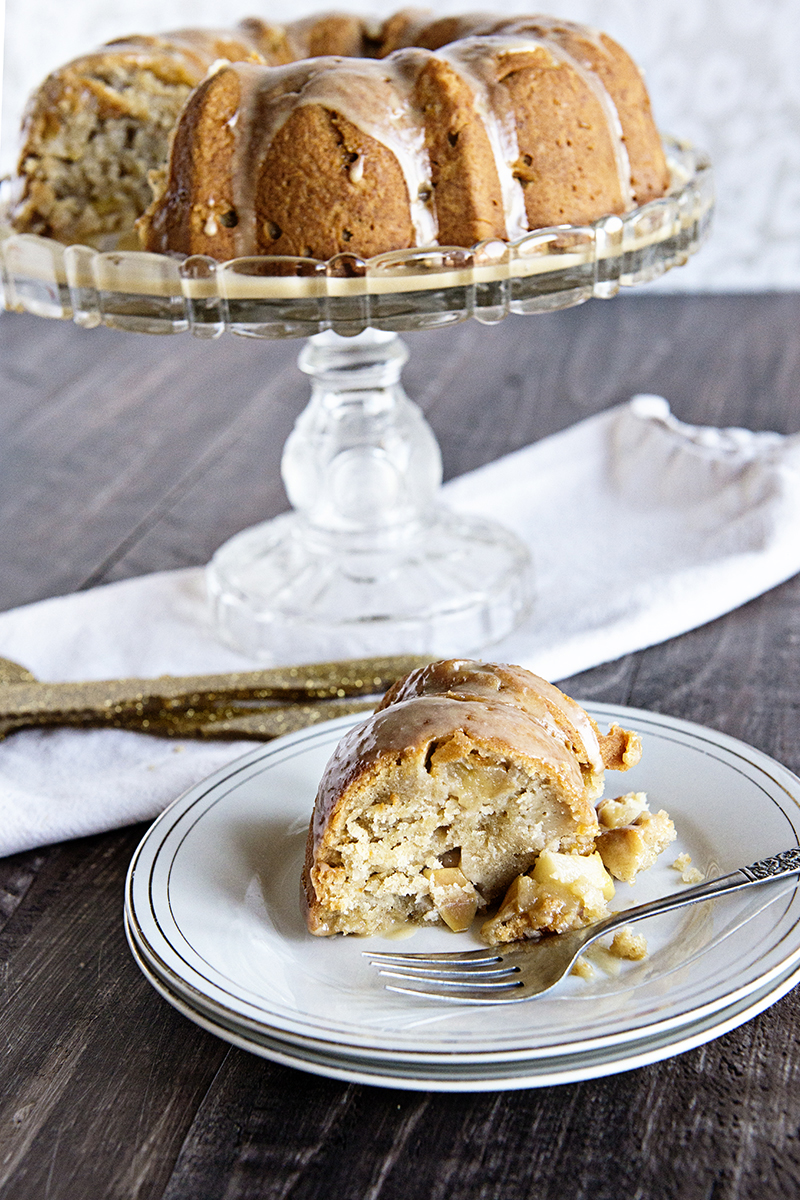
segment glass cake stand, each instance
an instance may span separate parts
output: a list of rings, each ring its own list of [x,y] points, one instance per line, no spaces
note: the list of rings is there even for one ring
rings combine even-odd
[[[446,326],[470,317],[490,325],[510,314],[551,312],[652,280],[694,254],[707,231],[713,207],[712,173],[706,159],[684,143],[666,141],[673,183],[668,194],[623,216],[608,216],[588,226],[561,226],[534,231],[515,242],[485,241],[469,249],[441,247],[404,250],[364,260],[346,253],[326,262],[286,257],[242,258],[221,264],[204,256],[183,257],[122,250],[101,251],[0,228],[0,247],[5,307],[42,316],[153,334],[189,332],[201,338],[216,338],[227,330],[252,338],[309,338],[299,357],[299,368],[311,377],[312,396],[283,449],[282,474],[293,511],[239,533],[217,551],[206,571],[216,626],[225,640],[257,659],[272,660],[289,644],[295,661],[404,652],[444,656],[476,653],[509,633],[530,611],[534,593],[530,552],[513,534],[492,522],[454,515],[439,500],[442,471],[438,445],[419,408],[406,397],[399,378],[408,354],[399,333]]]

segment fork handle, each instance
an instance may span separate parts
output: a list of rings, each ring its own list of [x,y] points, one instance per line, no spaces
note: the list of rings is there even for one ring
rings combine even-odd
[[[611,930],[645,918],[677,909],[712,898],[800,873],[800,847],[795,847],[741,868],[734,872],[694,887],[615,914],[592,926],[592,940]]]

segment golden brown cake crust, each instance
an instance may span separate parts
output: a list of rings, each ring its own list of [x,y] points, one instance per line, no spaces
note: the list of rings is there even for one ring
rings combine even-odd
[[[231,170],[236,138],[230,127],[230,119],[237,110],[240,94],[238,75],[222,69],[205,81],[190,97],[182,117],[187,133],[186,137],[175,144],[170,162],[170,174],[164,201],[151,220],[150,245],[157,246],[161,241],[161,228],[175,230],[173,236],[198,247],[197,253],[206,253],[221,259],[233,258],[236,253],[234,226],[235,214]]]
[[[435,197],[439,244],[444,245],[468,246],[485,239],[507,237],[502,193],[495,168],[493,152],[484,126],[472,102],[472,94],[467,83],[446,60],[431,56],[425,63],[416,81],[414,99],[421,115],[431,166],[431,182]]]
[[[396,160],[389,150],[338,113],[319,105],[306,105],[295,110],[272,142],[260,175],[255,208],[258,252],[277,255],[293,255],[324,260],[357,247],[358,253],[367,257],[414,245],[414,232],[409,216],[405,184]],[[297,212],[306,214],[301,230],[297,230]],[[364,167],[358,172],[352,167],[362,161]]]
[[[540,768],[558,780],[582,834],[588,830],[596,833],[596,815],[585,795],[583,776],[575,754],[543,725],[531,719],[528,713],[514,705],[488,700],[455,699],[446,695],[426,695],[392,703],[358,726],[343,738],[327,767],[325,778],[318,794],[313,821],[315,844],[323,837],[325,831],[337,823],[343,794],[367,773],[380,771],[383,760],[393,760],[408,755],[425,758],[432,744],[447,757],[457,757],[474,746],[500,755],[512,746],[516,757],[533,770]]]
[[[365,20],[352,14],[333,11],[314,15],[292,22],[287,28],[286,34],[293,61],[320,56],[363,57],[369,55],[372,49],[369,27]]]
[[[509,54],[501,59],[498,73],[517,117],[519,156],[514,171],[523,188],[526,211],[530,228],[559,224],[584,224],[604,213],[624,213],[627,204],[620,187],[612,135],[600,102],[582,77],[541,47],[527,55]]]
[[[663,195],[669,185],[669,173],[662,144],[653,119],[649,97],[642,73],[624,49],[605,33],[572,22],[539,16],[525,17],[501,17],[488,13],[476,13],[430,20],[424,11],[408,9],[395,14],[384,26],[384,54],[411,45],[437,50],[456,40],[476,36],[527,35],[553,39],[577,62],[586,66],[595,73],[615,104],[630,161],[632,193],[639,206]]]
[[[377,711],[401,700],[424,695],[445,695],[452,698],[495,700],[520,708],[551,735],[562,741],[574,754],[585,774],[594,773],[601,775],[604,768],[613,764],[604,755],[596,724],[578,703],[552,684],[524,668],[507,664],[490,664],[468,659],[450,659],[437,662],[417,669],[391,687],[382,700]],[[636,737],[620,730],[620,736]]]
[[[663,194],[670,181],[661,143],[655,131],[649,98],[642,73],[624,49],[605,33],[568,21],[540,16],[522,17],[502,17],[489,13],[476,13],[430,20],[430,14],[421,10],[405,9],[396,14],[383,25],[383,54],[408,46],[418,46],[437,50],[454,41],[472,36],[525,35],[554,39],[577,61],[586,65],[597,74],[617,105],[625,139],[630,152],[633,169],[634,192],[638,205]]]
[[[433,244],[469,247],[485,239],[515,239],[541,226],[589,223],[608,213],[622,213],[664,191],[668,182],[665,159],[640,73],[625,52],[610,39],[584,27],[545,18],[462,17],[430,22],[409,11],[390,18],[376,38],[361,24],[331,18],[296,33],[295,46],[313,49],[362,46],[361,53],[381,52],[380,61],[357,70],[354,59],[325,59],[326,80],[315,57],[304,71],[291,71],[292,92],[270,71],[235,67],[250,98],[236,114],[237,150],[228,187],[237,197],[236,255],[263,253],[325,259],[343,251],[367,258],[388,250]],[[161,194],[140,226],[146,249],[216,254],[202,235],[186,239],[186,222],[170,223],[159,209],[170,206],[169,192]],[[180,152],[180,144],[193,138],[195,126],[188,120],[176,130],[174,154],[187,164],[196,150]],[[209,201],[173,170],[167,190],[192,191],[201,209]],[[360,79],[370,80],[365,99]]]

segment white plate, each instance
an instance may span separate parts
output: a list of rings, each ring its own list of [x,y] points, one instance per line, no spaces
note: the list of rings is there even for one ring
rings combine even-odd
[[[352,938],[315,939],[306,932],[299,908],[299,879],[308,819],[324,764],[352,718],[343,718],[261,746],[186,793],[149,829],[131,864],[126,893],[126,918],[138,955],[170,995],[207,1022],[280,1045],[289,1055],[362,1061],[366,1071],[454,1069],[464,1077],[479,1068],[498,1076],[498,1064],[523,1066],[602,1054],[657,1038],[679,1047],[689,1026],[702,1027],[709,1037],[724,1027],[725,1015],[751,997],[771,994],[800,958],[800,899],[793,881],[782,881],[648,921],[644,927],[651,952],[643,963],[624,964],[617,978],[567,979],[550,995],[499,1010],[443,1005],[388,993],[362,954],[367,942]],[[617,902],[636,903],[684,886],[668,864],[684,849],[707,874],[723,873],[800,843],[800,781],[772,759],[732,738],[674,718],[616,706],[586,705],[601,727],[616,721],[640,732],[645,747],[641,764],[624,775],[607,772],[606,794],[646,789],[653,809],[665,806],[675,821],[680,838],[635,886],[618,885]],[[424,929],[403,945],[415,950],[464,948],[471,936]],[[398,947],[376,938],[369,944]]]
[[[186,1018],[231,1044],[278,1063],[315,1074],[351,1082],[409,1090],[460,1092],[512,1090],[577,1082],[642,1067],[695,1048],[735,1028],[764,1011],[800,982],[800,967],[796,966],[772,983],[716,1013],[682,1028],[677,1036],[673,1030],[632,1043],[591,1052],[507,1063],[457,1064],[373,1062],[293,1045],[215,1018],[174,991],[141,957],[126,920],[126,931],[134,960],[155,989]]]

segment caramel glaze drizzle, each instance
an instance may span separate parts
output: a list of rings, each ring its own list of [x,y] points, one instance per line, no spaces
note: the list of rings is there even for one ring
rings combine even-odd
[[[438,231],[423,117],[413,102],[414,81],[432,52],[408,46],[382,59],[319,57],[270,68],[242,62],[231,64],[239,79],[241,100],[237,111],[228,123],[236,137],[233,178],[239,224],[235,235],[240,254],[255,241],[255,187],[274,136],[296,108],[311,103],[339,113],[363,132],[387,147],[395,156],[403,172],[417,245],[435,244]],[[498,21],[488,18],[466,19],[463,38],[437,51],[472,88],[475,110],[486,129],[503,195],[508,238],[516,239],[529,230],[521,184],[512,171],[518,155],[514,116],[504,103],[493,65],[499,56],[544,48],[554,60],[574,69],[599,103],[611,136],[623,208],[629,211],[634,205],[630,164],[616,103],[589,61],[580,61],[565,43],[581,37],[605,53],[599,33],[587,27],[540,18]]]

